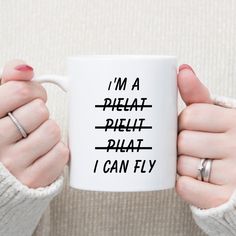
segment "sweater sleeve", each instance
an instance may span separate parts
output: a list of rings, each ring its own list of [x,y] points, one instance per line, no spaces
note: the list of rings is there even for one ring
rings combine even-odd
[[[191,205],[190,208],[192,212],[193,217],[196,223],[207,235],[214,236],[236,236],[236,189],[227,202],[215,208],[205,209],[201,209]],[[215,104],[221,106],[228,108],[236,108],[236,100],[232,98],[229,98],[221,96],[212,96]]]
[[[59,193],[62,188],[63,182],[63,177],[61,176],[54,182],[49,186],[42,188],[33,189],[28,187],[24,185],[19,181],[0,163],[0,235],[9,236],[28,236],[32,235],[41,217],[48,205],[51,200]]]

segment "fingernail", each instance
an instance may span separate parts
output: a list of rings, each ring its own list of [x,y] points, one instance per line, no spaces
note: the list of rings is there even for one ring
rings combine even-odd
[[[33,71],[33,68],[31,66],[24,64],[20,65],[19,65],[14,68],[16,70],[23,72],[29,71]]]
[[[195,73],[191,66],[187,64],[183,64],[179,67],[179,71],[186,69],[187,69],[191,70],[195,75]]]

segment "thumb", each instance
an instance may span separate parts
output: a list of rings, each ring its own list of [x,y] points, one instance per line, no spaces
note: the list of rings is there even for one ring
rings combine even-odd
[[[32,79],[34,74],[33,69],[32,67],[28,65],[22,60],[12,60],[8,62],[4,66],[1,78],[1,82],[2,84],[7,82],[8,81],[13,81],[13,80],[17,81],[21,80],[22,81],[28,81]]]
[[[177,78],[178,87],[182,98],[186,105],[189,105],[193,103],[213,103],[212,99],[210,98],[210,94],[209,90],[205,87],[197,77],[194,72],[192,68],[188,65],[184,64],[179,67],[179,72]]]

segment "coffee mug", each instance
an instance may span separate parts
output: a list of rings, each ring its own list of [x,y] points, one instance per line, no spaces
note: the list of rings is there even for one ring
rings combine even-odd
[[[69,93],[69,146],[71,155],[70,164],[70,185],[77,189],[101,191],[149,191],[166,189],[175,187],[176,171],[176,148],[177,126],[177,106],[176,57],[172,56],[144,55],[93,55],[89,56],[68,57],[68,78],[54,75],[46,75],[33,79],[40,82],[48,82],[56,84]]]

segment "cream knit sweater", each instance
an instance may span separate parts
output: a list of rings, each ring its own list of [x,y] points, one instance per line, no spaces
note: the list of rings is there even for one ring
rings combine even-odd
[[[13,176],[9,172],[1,163],[0,165],[0,235],[9,236],[25,236],[32,235],[42,215],[50,202],[61,190],[63,182],[63,177],[61,177],[49,186],[45,188],[30,189],[22,184]],[[190,205],[195,222],[209,235],[215,236],[218,235],[230,236],[236,235],[236,190],[232,195],[228,202],[215,208],[202,210]],[[65,218],[70,214],[74,214],[73,217],[78,217],[79,214],[88,220],[93,220],[84,212],[73,212],[69,202],[64,201],[63,204],[67,204],[67,212],[58,212],[60,218]],[[227,107],[236,108],[236,100],[231,99],[224,97],[214,97],[215,104]],[[69,230],[63,235],[77,235],[79,225],[71,224]],[[95,228],[87,226],[87,233],[81,235],[93,235]],[[91,203],[90,207],[98,207],[95,202],[95,198],[90,198]],[[54,232],[61,231],[61,225],[50,225],[51,228],[58,227]],[[107,235],[107,234],[98,230],[97,235]],[[109,199],[105,199],[103,204],[109,204]],[[140,200],[139,204],[143,204],[148,206],[148,202],[141,202]],[[121,200],[118,195],[120,194],[117,192],[117,200]],[[117,225],[122,219],[117,218]],[[117,234],[110,231],[110,235]],[[47,235],[57,235],[57,233],[49,234]],[[136,235],[136,233],[131,233],[128,235]],[[171,203],[168,207],[174,207]],[[163,229],[163,235],[167,235]],[[150,208],[150,214],[154,214],[153,213]],[[57,223],[52,221],[51,224],[55,224]],[[145,227],[145,225],[140,225],[140,227]],[[182,215],[183,218],[188,216]],[[119,208],[115,211],[119,212]],[[114,198],[116,193],[113,193]],[[130,202],[130,205],[135,204]],[[165,221],[169,220],[167,217]],[[97,223],[99,225],[99,218]],[[79,201],[78,204],[82,204]],[[178,229],[176,229],[177,234]]]

